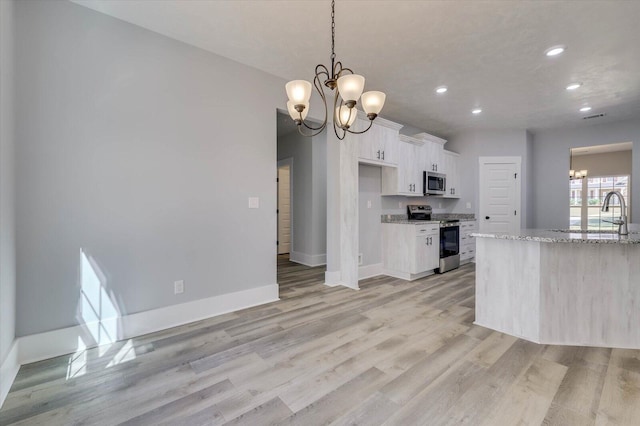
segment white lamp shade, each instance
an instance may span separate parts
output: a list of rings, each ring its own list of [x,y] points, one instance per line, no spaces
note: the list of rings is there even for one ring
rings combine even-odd
[[[303,80],[294,80],[287,83],[285,87],[288,98],[294,105],[304,104],[308,104],[311,95],[312,87],[311,83],[307,81]]]
[[[383,107],[385,102],[386,96],[383,92],[377,91],[369,91],[362,94],[362,107],[367,114],[373,113],[374,114],[379,114]]]
[[[572,177],[576,176],[575,175],[575,170],[571,169],[569,172],[569,176]]]
[[[363,76],[354,74],[349,74],[340,77],[337,81],[338,90],[342,98],[345,102],[352,101],[357,101],[360,97],[363,91],[365,82],[365,78]]]
[[[293,120],[299,120],[300,118],[300,113],[295,109],[295,105],[293,102],[289,101],[287,103],[287,108],[290,115]],[[309,107],[309,103],[307,103],[302,105],[306,106],[305,107],[301,114],[302,115],[302,119],[303,121],[306,117],[308,113]]]
[[[588,171],[584,169],[582,170],[580,170],[581,175],[584,177],[586,177],[588,173]]]
[[[344,105],[343,106],[337,107],[335,113],[335,119],[340,127],[351,126],[354,122],[357,117],[357,110],[354,108],[349,108]]]

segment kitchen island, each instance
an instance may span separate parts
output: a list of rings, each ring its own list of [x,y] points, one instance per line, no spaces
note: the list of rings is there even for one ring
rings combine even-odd
[[[476,241],[476,324],[538,343],[547,344],[578,345],[626,348],[640,348],[640,236],[637,225],[629,225],[631,233],[622,237],[616,233],[557,230],[523,230],[517,233],[473,233]]]

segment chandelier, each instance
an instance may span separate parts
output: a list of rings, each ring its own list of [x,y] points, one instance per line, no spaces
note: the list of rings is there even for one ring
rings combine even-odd
[[[573,149],[570,149],[570,165],[569,176],[570,180],[574,180],[586,178],[588,173],[588,170],[584,169],[580,170],[575,170],[574,171],[572,161],[573,163]]]
[[[334,115],[333,123],[334,131],[339,140],[343,140],[347,133],[358,134],[364,133],[370,129],[374,120],[380,112],[384,104],[386,96],[382,91],[371,91],[363,93],[365,78],[360,75],[354,74],[351,69],[343,67],[341,62],[335,60],[335,0],[331,1],[331,32],[332,36],[331,53],[331,71],[322,64],[316,66],[313,84],[324,103],[325,111],[325,117],[323,123],[318,127],[314,127],[305,121],[309,108],[309,102],[312,90],[312,84],[305,80],[294,80],[287,83],[285,87],[288,98],[287,108],[290,115],[297,125],[298,131],[304,136],[312,137],[320,133],[326,128],[328,120],[328,110],[326,96],[324,92],[323,85],[332,90],[336,90],[332,111]],[[357,117],[358,113],[356,106],[359,99],[361,99],[362,107],[370,120],[369,125],[364,131],[354,131],[350,129]]]

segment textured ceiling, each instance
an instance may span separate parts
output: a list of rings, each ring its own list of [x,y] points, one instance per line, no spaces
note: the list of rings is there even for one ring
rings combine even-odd
[[[336,54],[343,64],[366,77],[366,90],[382,90],[388,94],[382,116],[445,136],[460,130],[514,128],[534,130],[584,125],[640,117],[640,1],[358,1],[336,0]],[[80,4],[287,79],[312,79],[315,64],[330,62],[330,2],[309,0],[291,1],[268,1],[76,0]],[[546,48],[560,44],[567,45],[567,51],[558,57],[549,58],[544,55]],[[586,103],[594,108],[587,115],[605,113],[606,117],[584,120],[578,109]],[[565,86],[574,81],[584,84],[574,92],[565,91]],[[450,88],[446,95],[435,95],[434,88],[444,84]],[[484,111],[476,117],[469,112],[475,106]]]

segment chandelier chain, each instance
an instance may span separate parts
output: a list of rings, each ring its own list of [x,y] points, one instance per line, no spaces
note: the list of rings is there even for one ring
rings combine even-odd
[[[332,6],[331,4],[332,9],[331,16],[332,24],[331,28],[332,34],[332,43],[331,45],[332,49],[331,58],[332,62],[336,57],[335,52],[335,0],[332,0]]]

